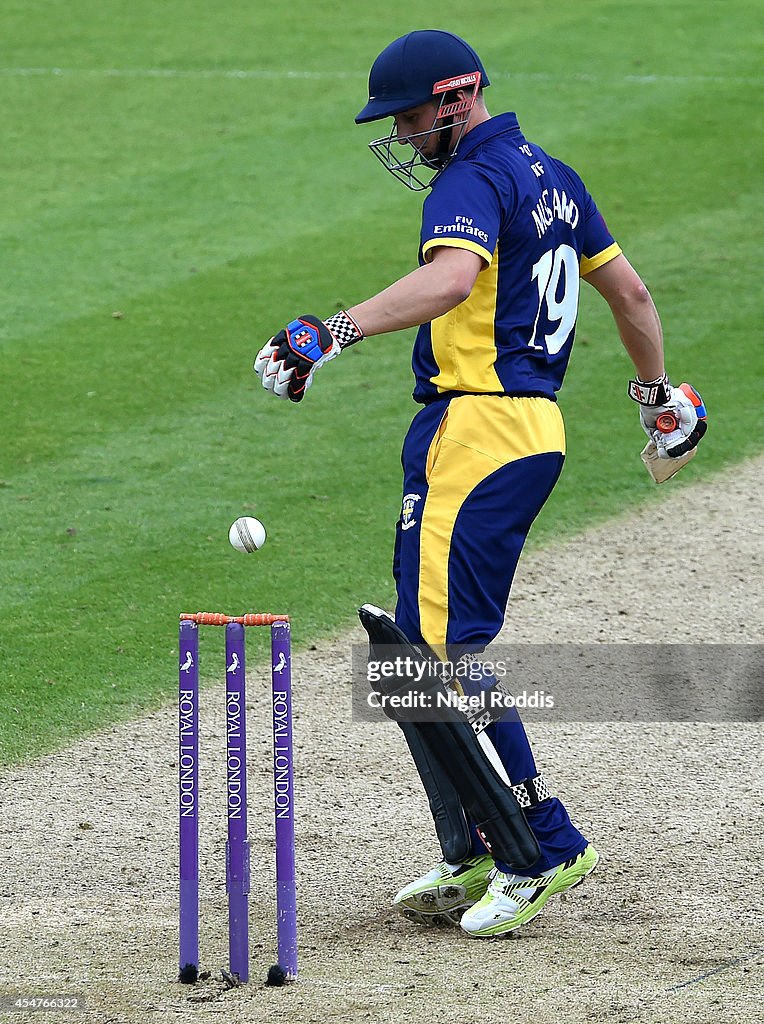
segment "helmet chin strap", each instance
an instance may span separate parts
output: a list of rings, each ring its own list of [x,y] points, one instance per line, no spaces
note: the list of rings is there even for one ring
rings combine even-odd
[[[443,167],[451,156],[451,140],[453,132],[453,116],[446,119],[446,122],[439,131],[438,145],[435,153],[431,160],[432,164],[438,167]]]
[[[449,117],[444,117],[441,124],[437,129],[437,147],[434,154],[427,158],[427,163],[434,167],[441,168],[448,164],[453,155],[451,143],[454,132],[454,115],[450,113]],[[449,95],[456,96],[456,93],[449,93],[440,100],[441,106],[449,102]]]

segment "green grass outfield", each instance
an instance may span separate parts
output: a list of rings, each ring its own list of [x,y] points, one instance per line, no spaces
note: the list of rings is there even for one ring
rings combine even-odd
[[[5,1],[0,17],[2,273],[0,277],[0,553],[0,764],[24,759],[108,721],[172,699],[176,674],[176,616],[181,609],[289,610],[301,646],[350,622],[360,601],[391,602],[390,553],[399,500],[399,444],[412,412],[409,355],[413,332],[364,344],[322,372],[304,405],[295,408],[263,394],[250,366],[268,336],[302,311],[324,315],[373,293],[414,266],[421,201],[386,174],[364,147],[376,129],[354,127],[371,59],[390,39],[414,27],[451,27],[475,44],[494,82],[486,97],[492,112],[515,108],[529,137],[579,168],[622,245],[653,291],[664,321],[671,373],[700,387],[711,413],[710,438],[676,488],[759,450],[761,221],[761,31],[754,2],[528,2],[522,5],[443,2],[436,8],[394,0],[375,13],[360,13],[365,5],[299,1],[287,4],[75,0]],[[575,353],[561,401],[570,432],[568,466],[532,537],[538,544],[659,497],[637,460],[644,438],[624,390],[630,368],[603,303],[586,288]],[[248,511],[266,522],[270,541],[257,556],[238,556],[226,541],[228,524]],[[205,675],[221,675],[220,636],[203,645]]]

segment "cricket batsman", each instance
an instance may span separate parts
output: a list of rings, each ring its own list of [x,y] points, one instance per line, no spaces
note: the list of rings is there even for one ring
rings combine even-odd
[[[594,200],[576,171],[525,137],[514,113],[489,114],[484,95],[491,81],[478,55],[466,41],[445,30],[414,31],[390,43],[371,65],[368,100],[356,117],[357,124],[391,119],[390,131],[370,144],[373,153],[405,187],[425,193],[417,268],[370,298],[327,317],[299,315],[262,347],[254,365],[265,389],[296,404],[303,400],[318,368],[365,339],[417,326],[412,358],[417,411],[403,444],[403,503],[396,533],[393,570],[398,594],[394,620],[368,605],[361,616],[373,643],[383,640],[446,660],[483,650],[501,630],[515,569],[528,531],[559,478],[565,455],[565,431],[556,396],[563,382],[575,335],[582,278],[605,298],[635,372],[627,387],[656,462],[672,469],[695,450],[706,429],[705,408],[691,386],[673,387],[666,374],[661,324],[651,295],[613,237]],[[408,918],[422,924],[450,922],[475,939],[505,935],[537,916],[551,896],[570,890],[594,870],[599,856],[540,774],[519,715],[509,712],[484,726],[482,736],[461,721],[400,724],[428,795],[443,856],[441,864],[401,889],[394,902]]]

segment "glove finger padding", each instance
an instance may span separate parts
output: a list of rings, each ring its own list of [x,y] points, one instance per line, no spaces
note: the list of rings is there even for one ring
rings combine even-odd
[[[695,449],[707,430],[707,421],[696,418],[696,422],[690,433],[685,433],[681,427],[667,434],[655,431],[654,440],[660,458],[678,458]]]
[[[677,424],[676,430],[668,432],[655,430],[652,436],[660,458],[679,458],[694,449],[707,431],[706,410],[701,397],[686,381],[677,388],[673,388],[671,399],[667,404],[666,411],[673,413]]]
[[[254,370],[257,375],[262,377],[265,366],[270,358],[275,348],[274,344],[275,338],[271,337],[257,354],[254,363]]]
[[[260,376],[263,387],[284,399],[288,397],[286,392],[291,373],[291,369],[286,368],[281,353],[282,347],[286,340],[286,331],[281,331],[267,342],[259,352],[254,363],[254,372]]]

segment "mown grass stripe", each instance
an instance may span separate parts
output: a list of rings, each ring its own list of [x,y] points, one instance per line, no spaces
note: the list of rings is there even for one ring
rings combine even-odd
[[[339,81],[368,78],[368,71],[329,69],[319,71],[284,69],[221,69],[141,68],[0,67],[0,77],[59,77],[80,76],[109,78],[208,79],[256,80]],[[762,76],[719,75],[611,74],[591,73],[513,72],[492,71],[491,78],[516,81],[607,84],[622,83],[641,85],[693,84],[710,84],[761,85],[764,81]]]

